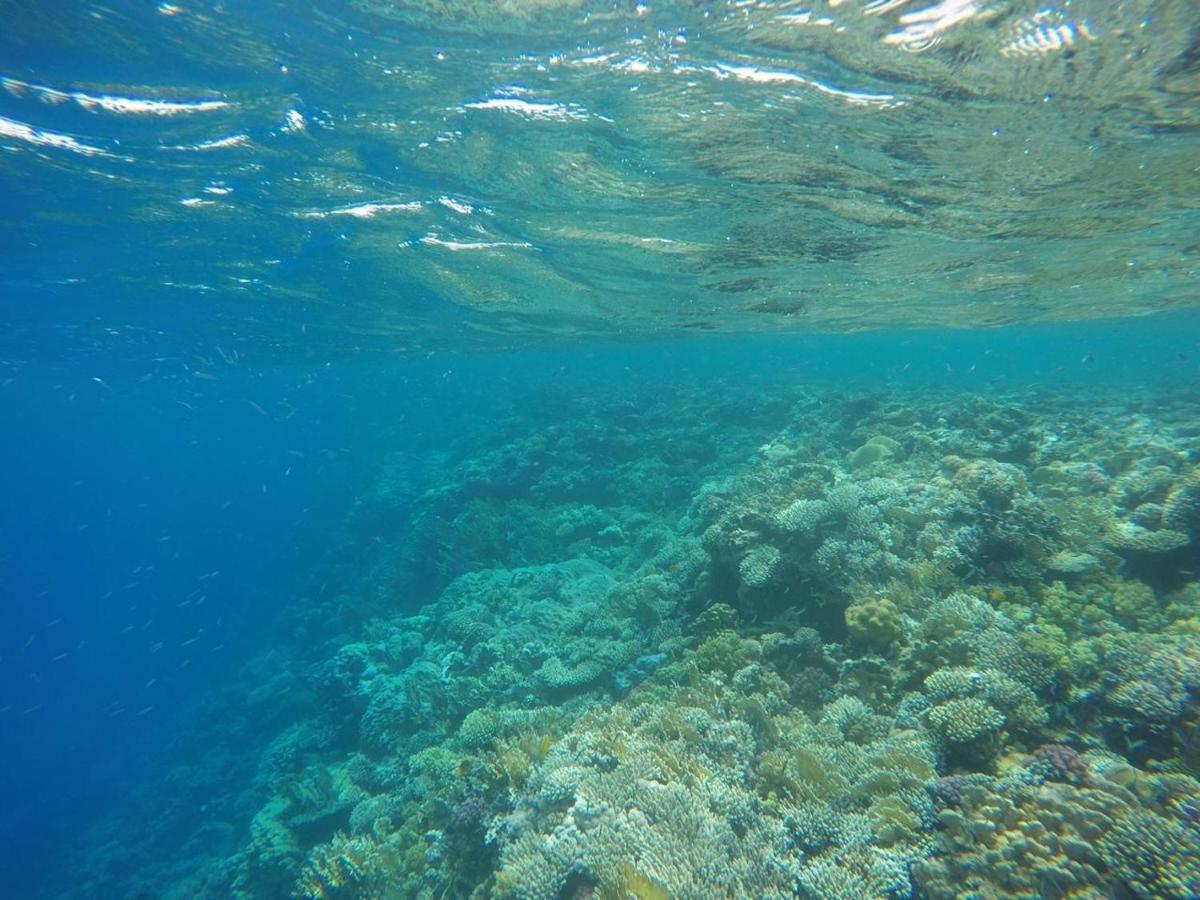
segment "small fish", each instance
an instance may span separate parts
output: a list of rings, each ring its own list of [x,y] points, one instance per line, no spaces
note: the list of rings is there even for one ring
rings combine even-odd
[[[105,381],[101,378],[97,376],[93,376],[91,380],[112,393],[113,388]]]
[[[261,415],[269,418],[269,413],[260,405],[253,400],[247,399],[246,402],[257,412]]]
[[[1084,364],[1089,364],[1094,362],[1094,358],[1093,353],[1089,352],[1082,358],[1081,363]]]
[[[153,711],[154,707],[152,705],[144,708],[140,710],[135,714],[138,716],[143,716],[148,714]]]
[[[157,682],[157,678],[152,678],[146,682],[143,689],[148,689],[154,685]]]
[[[67,658],[70,654],[67,652],[62,652],[51,658],[50,662],[57,662]]]

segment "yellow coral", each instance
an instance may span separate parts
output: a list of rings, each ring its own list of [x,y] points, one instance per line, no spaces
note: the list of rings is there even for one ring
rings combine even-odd
[[[628,900],[631,896],[635,900],[670,900],[670,893],[666,886],[659,881],[640,871],[630,864],[626,863],[621,865],[619,873],[620,884],[616,886],[615,891],[606,891],[601,895],[608,900]]]

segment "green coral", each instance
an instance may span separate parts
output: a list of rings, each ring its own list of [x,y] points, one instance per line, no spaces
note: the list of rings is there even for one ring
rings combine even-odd
[[[458,731],[458,738],[463,745],[470,749],[481,749],[490,745],[496,739],[498,732],[496,716],[487,710],[477,709],[469,713],[460,724]]]
[[[878,435],[871,438],[849,455],[848,464],[851,469],[858,470],[891,459],[899,450],[901,445],[894,439],[882,435]]]
[[[1005,725],[1005,717],[999,710],[979,698],[969,698],[951,700],[933,707],[927,714],[927,721],[932,731],[946,744],[961,745],[992,738]]]
[[[935,704],[952,699],[979,698],[1001,713],[1005,720],[1012,728],[1024,731],[1035,731],[1047,723],[1047,714],[1034,692],[1026,685],[997,670],[954,667],[940,670],[929,676],[925,682],[926,693]]]
[[[695,651],[695,661],[701,672],[715,672],[731,675],[746,665],[750,659],[744,641],[735,631],[720,631],[703,641]]]
[[[1112,595],[1112,605],[1115,616],[1122,624],[1139,631],[1160,629],[1165,623],[1153,589],[1143,583],[1135,581],[1120,581],[1115,585]]]
[[[891,601],[884,597],[873,597],[845,609],[845,620],[851,640],[867,648],[877,650],[885,650],[901,639],[903,633],[900,609]]]
[[[1113,550],[1123,556],[1130,557],[1150,555],[1154,556],[1167,554],[1188,546],[1191,542],[1190,536],[1184,532],[1168,528],[1151,530],[1132,522],[1117,522],[1105,533],[1105,542]]]
[[[547,658],[533,676],[535,681],[551,692],[571,691],[592,684],[606,674],[606,667],[601,661],[593,659],[582,661],[570,667],[555,655]]]
[[[705,637],[724,631],[731,631],[735,629],[738,619],[736,610],[728,604],[720,603],[713,603],[698,614],[694,624],[694,629],[697,635]]]

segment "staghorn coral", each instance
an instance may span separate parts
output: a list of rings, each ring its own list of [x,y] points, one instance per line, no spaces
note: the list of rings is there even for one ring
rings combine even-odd
[[[907,885],[907,862],[925,851],[924,824],[933,813],[924,785],[934,774],[932,747],[917,731],[890,732],[889,722],[850,697],[830,705],[817,726],[795,711],[782,718],[767,711],[781,685],[776,676],[751,666],[737,674],[730,685],[678,690],[660,702],[643,702],[587,718],[557,744],[517,797],[513,812],[493,823],[492,836],[500,845],[499,895],[526,898],[553,898],[570,884],[590,884],[598,894],[621,896],[631,872],[675,897],[790,896],[798,884],[812,891],[839,875],[843,884],[866,884],[873,897]]]
[[[776,515],[775,521],[782,530],[790,535],[803,538],[813,535],[819,526],[831,512],[830,504],[822,499],[806,499],[802,498],[794,501]]]

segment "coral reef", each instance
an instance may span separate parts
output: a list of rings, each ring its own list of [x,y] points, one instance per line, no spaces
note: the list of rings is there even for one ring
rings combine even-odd
[[[1118,894],[1125,890],[1139,897],[1187,898],[1200,892],[1200,839],[1167,811],[1151,809],[1132,792],[1100,776],[1083,786],[1050,782],[1030,784],[994,780],[965,785],[938,815],[940,827],[934,855],[915,864],[913,877],[923,896],[935,900],[962,897],[1050,897]]]
[[[1186,403],[1151,422],[1109,398],[1104,417],[1066,397],[884,396],[782,389],[758,406],[738,394],[611,400],[564,400],[566,410],[460,453],[427,490],[416,492],[386,458],[356,509],[359,535],[404,528],[404,535],[335,557],[355,560],[337,611],[353,624],[334,634],[322,608],[302,620],[308,656],[264,658],[244,675],[250,697],[286,696],[279,684],[305,685],[272,719],[267,701],[251,701],[273,736],[260,747],[240,805],[226,814],[244,826],[221,836],[221,856],[181,890],[250,899],[280,897],[704,898],[718,896],[844,898],[930,897],[1197,896],[1200,865],[1200,588],[1195,580],[1200,490]],[[134,854],[95,864],[127,896]],[[214,771],[178,776],[195,784],[220,783]],[[656,434],[657,458],[641,445]]]

